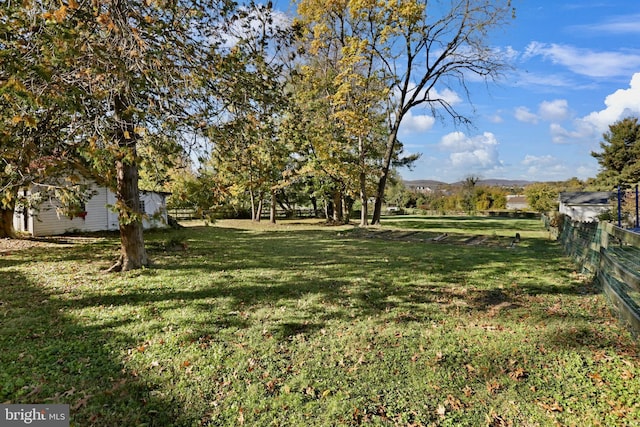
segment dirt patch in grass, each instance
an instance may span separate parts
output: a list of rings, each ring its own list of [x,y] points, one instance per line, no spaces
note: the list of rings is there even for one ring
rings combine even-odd
[[[362,239],[382,239],[390,241],[405,241],[412,242],[452,244],[474,246],[505,247],[513,247],[520,241],[515,241],[515,236],[511,237],[494,235],[485,235],[454,233],[441,233],[429,231],[403,230],[397,230],[377,228],[355,228],[341,234],[343,236]]]
[[[71,246],[81,244],[94,243],[99,239],[95,237],[81,236],[52,236],[54,237],[32,238],[22,238],[12,239],[6,238],[0,239],[0,255],[7,255],[15,252],[37,248],[41,248],[67,246]]]

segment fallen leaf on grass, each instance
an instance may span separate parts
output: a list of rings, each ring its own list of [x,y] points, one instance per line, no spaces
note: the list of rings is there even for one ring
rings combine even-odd
[[[510,378],[516,381],[517,381],[528,378],[529,373],[522,368],[518,368],[513,371],[512,371],[508,374]]]
[[[632,379],[636,376],[633,373],[626,369],[621,373],[621,379],[628,380]]]
[[[545,403],[541,401],[537,401],[537,404],[549,412],[563,412],[563,408],[558,402],[554,402],[550,404]]]
[[[62,397],[69,397],[76,393],[74,392],[76,391],[75,387],[72,387],[72,388],[62,393]]]
[[[487,390],[489,393],[490,394],[494,394],[498,392],[501,387],[501,385],[495,380],[491,381],[487,381],[486,386]]]
[[[36,386],[27,394],[24,396],[27,398],[33,397],[41,392],[42,388],[41,386]]]
[[[243,414],[244,410],[242,407],[240,408],[239,409],[238,424],[240,425],[244,425],[245,419]]]
[[[87,405],[88,401],[92,396],[93,395],[90,394],[86,395],[77,401],[71,408],[74,411],[76,411],[82,407],[84,407]]]
[[[471,397],[473,394],[474,393],[472,388],[468,385],[464,387],[463,390],[462,390],[466,397]]]
[[[604,385],[604,382],[600,374],[596,372],[597,373],[592,373],[588,374],[588,377],[594,380],[594,381],[597,386],[601,386]]]
[[[488,427],[509,427],[513,425],[512,421],[506,420],[501,416],[496,413],[492,410],[490,414],[487,414],[486,419],[487,417],[487,423]]]
[[[464,406],[461,401],[454,396],[450,394],[448,395],[447,396],[447,402],[446,402],[452,410],[458,410],[463,409]]]

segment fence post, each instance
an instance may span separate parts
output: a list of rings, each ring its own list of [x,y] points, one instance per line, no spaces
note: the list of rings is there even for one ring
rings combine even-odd
[[[636,184],[636,228],[640,228],[640,223],[638,223],[638,184]]]
[[[618,222],[618,227],[621,227],[621,221],[622,217],[621,208],[621,187],[622,186],[618,185],[617,198]]]

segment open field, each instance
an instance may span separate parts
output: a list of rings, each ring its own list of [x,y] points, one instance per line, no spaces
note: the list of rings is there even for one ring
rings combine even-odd
[[[253,426],[418,425],[455,426],[640,425],[640,362],[638,344],[611,314],[603,296],[572,265],[538,221],[517,219],[388,217],[380,227],[364,231],[351,226],[327,227],[314,220],[255,225],[247,221],[218,221],[213,227],[194,223],[185,229],[146,233],[147,246],[154,265],[149,269],[117,275],[103,274],[117,255],[119,241],[115,235],[60,239],[0,248],[0,403],[69,403],[74,426],[190,426],[194,425]],[[511,245],[516,231],[523,240]],[[433,241],[447,232],[447,240]]]

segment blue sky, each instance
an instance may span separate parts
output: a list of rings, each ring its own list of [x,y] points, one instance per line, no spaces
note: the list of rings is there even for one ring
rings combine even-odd
[[[401,174],[405,180],[426,179],[454,182],[472,174],[484,178],[520,179],[547,181],[595,177],[599,166],[590,153],[599,150],[599,143],[610,124],[627,116],[640,116],[640,2],[625,0],[583,0],[579,1],[515,0],[516,18],[507,26],[492,33],[491,45],[503,52],[513,68],[494,84],[472,83],[469,87],[472,106],[462,93],[451,93],[457,108],[471,118],[472,126],[455,127],[449,120],[433,120],[426,111],[415,110],[403,123],[399,137],[408,153],[423,153],[412,171],[402,170]],[[275,6],[283,6],[288,2],[280,1]]]
[[[589,153],[599,150],[599,143],[610,124],[628,115],[640,115],[640,3],[625,1],[522,1],[516,1],[516,19],[508,26],[495,32],[492,45],[506,52],[514,69],[488,88],[483,83],[471,86],[471,99],[476,110],[469,113],[473,123],[471,128],[455,128],[451,123],[435,121],[431,127],[413,127],[411,121],[404,123],[401,136],[408,152],[421,152],[422,156],[413,171],[402,171],[404,179],[436,179],[451,183],[472,174],[485,178],[524,179],[546,181],[594,177],[598,171],[598,164]]]

